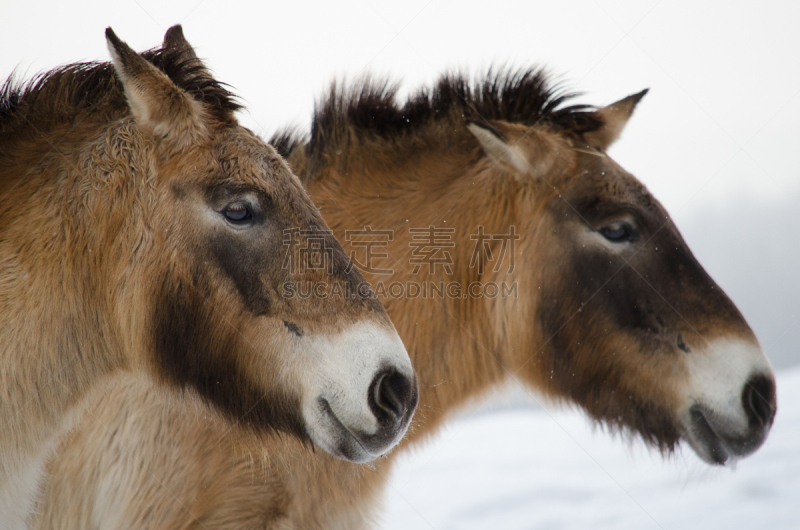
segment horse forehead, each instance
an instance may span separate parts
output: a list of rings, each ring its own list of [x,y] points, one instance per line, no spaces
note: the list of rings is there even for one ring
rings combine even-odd
[[[288,176],[281,158],[271,147],[252,134],[228,133],[215,138],[211,148],[204,153],[207,164],[219,167],[218,177],[238,180],[255,185],[267,182],[275,183],[285,180]]]
[[[248,130],[240,127],[241,130],[233,130],[216,139],[214,147],[208,155],[212,158],[211,163],[216,169],[207,173],[211,181],[206,183],[213,186],[216,181],[223,181],[239,183],[255,189],[260,189],[278,200],[278,205],[285,207],[291,206],[290,211],[314,218],[317,223],[321,221],[316,209],[306,195],[301,185],[288,166],[274,149]]]
[[[234,160],[239,162],[268,167],[272,161],[280,161],[277,153],[267,144],[244,128],[238,127],[225,130],[215,137],[212,151],[219,160]]]
[[[579,194],[584,195],[584,199],[593,199],[624,204],[631,206],[640,207],[647,211],[658,210],[658,205],[643,183],[622,167],[613,159],[604,154],[599,155],[581,155],[575,177],[578,184],[577,189]]]

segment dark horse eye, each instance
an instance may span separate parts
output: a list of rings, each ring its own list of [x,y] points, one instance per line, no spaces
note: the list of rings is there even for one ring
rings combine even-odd
[[[252,214],[250,210],[246,205],[239,203],[234,203],[225,208],[222,213],[229,222],[236,224],[243,224],[252,219]]]
[[[601,228],[599,231],[607,240],[614,243],[633,242],[638,240],[638,234],[634,228],[628,223],[614,223],[614,224]]]

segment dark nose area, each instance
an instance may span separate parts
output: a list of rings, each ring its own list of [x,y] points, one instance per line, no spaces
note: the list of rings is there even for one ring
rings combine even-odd
[[[776,396],[774,380],[770,377],[763,375],[759,375],[751,378],[745,386],[742,396],[742,404],[747,414],[752,428],[757,428],[771,425],[775,416],[776,408]]]
[[[394,370],[381,371],[374,379],[369,389],[369,404],[370,408],[380,423],[392,423],[401,422],[409,408],[413,406],[411,402],[413,397],[412,382],[405,376]]]

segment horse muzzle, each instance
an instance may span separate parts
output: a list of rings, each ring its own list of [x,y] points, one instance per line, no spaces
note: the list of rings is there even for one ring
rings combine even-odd
[[[304,377],[309,384],[303,412],[310,437],[316,445],[335,456],[355,462],[368,462],[388,452],[405,434],[417,405],[419,394],[417,380],[405,347],[392,327],[377,323],[361,323],[335,337],[316,340],[311,350],[312,356],[319,362],[314,370],[309,370]]]
[[[685,437],[700,458],[710,464],[722,465],[731,463],[752,453],[763,444],[773,424],[777,406],[774,380],[771,375],[759,374],[750,378],[744,386],[734,415],[702,403],[696,403],[690,407],[684,419]]]

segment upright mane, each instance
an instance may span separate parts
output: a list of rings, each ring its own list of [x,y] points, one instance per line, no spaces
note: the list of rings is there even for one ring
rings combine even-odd
[[[13,73],[0,87],[0,140],[18,139],[27,134],[39,134],[54,126],[75,121],[79,116],[84,118],[90,115],[107,117],[127,113],[127,106],[122,87],[115,75],[113,66],[107,62],[87,62],[65,65],[40,74],[26,82],[17,80]],[[165,74],[178,86],[202,103],[222,121],[231,121],[233,112],[241,107],[236,97],[227,89],[226,85],[215,80],[197,59],[185,55],[183,50],[169,48],[146,51],[141,55]],[[9,155],[0,152],[0,157]]]
[[[354,136],[360,140],[381,140],[395,144],[410,138],[419,137],[445,123],[456,125],[472,120],[487,125],[488,120],[501,120],[527,125],[540,124],[561,132],[580,134],[599,129],[603,125],[593,112],[595,108],[588,105],[564,105],[579,94],[567,91],[558,83],[554,83],[542,68],[530,67],[521,69],[490,69],[472,82],[464,73],[445,74],[431,87],[421,87],[400,105],[395,98],[400,84],[384,80],[367,77],[348,86],[333,83],[330,90],[315,106],[310,135],[305,149],[310,162],[306,178],[313,178],[329,158],[347,151]],[[271,142],[284,158],[307,139],[295,129],[285,129],[275,134]]]

